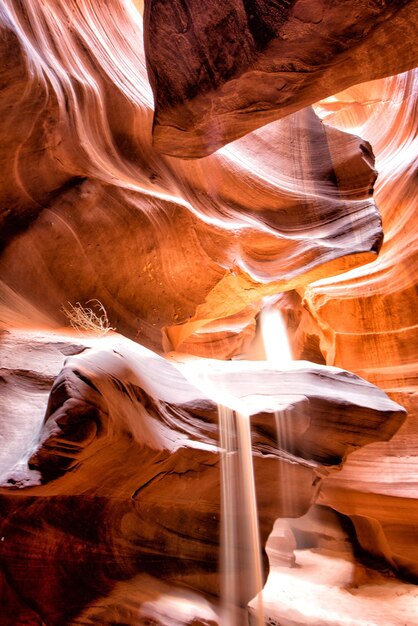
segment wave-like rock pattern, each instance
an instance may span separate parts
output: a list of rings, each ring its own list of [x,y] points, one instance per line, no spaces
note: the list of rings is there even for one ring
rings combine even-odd
[[[372,143],[376,158],[376,166],[379,172],[375,195],[382,214],[385,237],[377,262],[336,279],[321,281],[308,287],[305,293],[305,304],[312,318],[302,322],[299,345],[303,347],[306,337],[317,335],[328,363],[348,368],[383,388],[407,408],[410,417],[390,445],[373,445],[354,455],[340,475],[325,482],[320,500],[352,518],[361,544],[370,553],[385,559],[399,572],[416,580],[418,565],[416,529],[418,522],[416,505],[418,494],[416,481],[418,436],[416,399],[418,362],[417,341],[416,294],[417,274],[416,211],[418,143],[417,133],[417,75],[416,71],[355,87],[320,103],[316,108],[327,123],[357,133]]]
[[[343,370],[301,362],[291,364],[287,370],[273,369],[264,363],[200,361],[174,364],[120,337],[108,337],[96,347],[68,357],[51,390],[44,425],[27,422],[26,430],[38,431],[38,448],[28,461],[27,477],[17,448],[18,473],[9,458],[10,469],[0,493],[2,515],[0,552],[7,592],[6,614],[18,620],[31,608],[47,623],[57,626],[74,619],[76,614],[99,596],[108,594],[115,583],[142,574],[219,596],[221,482],[219,429],[217,407],[212,398],[216,390],[238,410],[250,414],[253,461],[261,542],[263,547],[277,517],[301,516],[308,509],[322,476],[335,469],[354,448],[391,437],[405,418],[404,411],[376,387]],[[246,581],[252,579],[246,555],[249,547],[237,521],[249,513],[237,507],[233,512],[238,538],[239,599],[244,607],[257,590]],[[38,371],[56,366],[57,352],[78,353],[81,347],[57,338],[53,344],[32,338],[33,349],[38,351]],[[246,489],[239,471],[234,477],[241,500]],[[231,413],[231,438],[237,451],[234,423],[240,418]],[[9,370],[11,376],[19,360],[16,354]],[[234,452],[238,470],[242,452]],[[293,484],[291,495],[283,486]],[[12,446],[19,432],[10,437]],[[9,336],[8,350],[14,340]]]
[[[241,67],[223,65],[235,57],[233,37],[226,52],[218,45],[217,70],[231,72],[206,91],[205,72],[186,75],[188,103],[167,104],[160,79],[166,66],[158,56],[159,77],[151,54],[162,55],[161,46],[151,47],[154,25],[174,7],[198,7],[197,3],[184,3],[148,2],[146,35],[157,106],[154,132],[157,151],[152,147],[153,96],[147,77],[141,13],[131,1],[49,0],[42,2],[4,0],[0,8],[1,39],[0,128],[2,138],[0,196],[0,319],[2,327],[55,328],[67,323],[61,306],[98,299],[104,304],[113,327],[151,348],[227,358],[246,352],[264,298],[286,291],[279,304],[287,308],[297,354],[351,370],[388,390],[411,414],[391,443],[370,443],[377,438],[387,439],[402,420],[378,419],[357,405],[350,415],[356,426],[349,435],[318,400],[314,423],[308,426],[303,405],[295,413],[294,430],[283,453],[297,455],[306,462],[290,469],[309,479],[297,514],[306,508],[319,464],[338,463],[351,446],[371,444],[352,455],[341,472],[323,479],[318,501],[351,517],[361,546],[372,555],[385,558],[399,573],[417,579],[416,526],[416,301],[414,217],[416,190],[416,76],[413,72],[353,88],[307,109],[308,104],[356,81],[389,74],[416,65],[416,2],[224,2],[202,17],[216,21],[228,7],[253,8],[251,37],[242,38]],[[33,340],[26,339],[2,364],[3,417],[15,416],[1,431],[12,443],[0,456],[10,483],[4,499],[5,600],[18,608],[21,622],[42,624],[35,598],[45,598],[48,619],[62,626],[63,610],[74,616],[90,599],[106,593],[108,581],[136,575],[137,544],[145,539],[132,522],[136,475],[120,476],[113,467],[128,468],[131,453],[170,464],[168,450],[144,449],[130,418],[129,402],[150,410],[142,425],[167,434],[167,412],[161,423],[153,401],[129,387],[130,366],[110,382],[93,364],[96,389],[69,368],[55,385],[43,445],[28,470],[26,463],[36,442],[53,369],[37,377]],[[213,399],[219,389],[219,376],[204,410],[187,417],[196,427],[205,424],[205,441],[189,450],[187,460],[193,465],[200,454],[208,474],[215,456]],[[200,589],[212,590],[213,546],[192,544],[205,559],[192,583]],[[270,411],[254,420],[257,443],[271,450]],[[380,218],[372,193],[377,170],[376,201],[382,213],[385,239],[378,261],[326,282],[307,285],[375,259],[383,241]],[[182,41],[199,35],[200,17],[177,25]],[[173,444],[194,439],[179,427],[177,397]],[[27,366],[6,366],[23,348],[28,351]],[[63,350],[79,351],[77,340],[69,348],[58,343],[48,354],[59,360]],[[366,432],[356,421],[361,414],[382,430]],[[268,41],[256,45],[258,24],[267,25]],[[82,525],[92,518],[122,532],[115,537],[106,533],[106,525]],[[232,21],[206,32],[209,38],[227,33]],[[174,493],[175,468],[160,493]],[[38,544],[40,527],[50,531],[51,544]],[[177,553],[191,554],[186,538],[178,538]],[[94,579],[91,564],[96,558],[106,565]],[[107,461],[104,443],[121,441]],[[36,479],[42,474],[45,484],[14,491]],[[238,136],[242,138],[199,160],[189,158],[205,155]],[[67,585],[51,587],[65,568]],[[262,496],[272,505],[269,476]],[[327,383],[313,365],[315,385]],[[174,79],[182,71],[177,46]],[[29,405],[33,429],[25,434]],[[219,523],[205,522],[217,538]],[[293,67],[277,67],[277,54]],[[161,151],[184,155],[188,160],[161,155]],[[27,573],[27,552],[33,555],[31,573]],[[92,493],[90,470],[100,488]],[[262,385],[259,372],[250,371],[255,383]],[[164,124],[175,115],[179,128]],[[9,467],[13,455],[19,460],[10,474]],[[334,378],[327,394],[340,388]],[[123,505],[110,498],[112,493],[121,495]],[[115,550],[122,560],[113,570]],[[172,66],[169,42],[164,51]],[[160,574],[156,562],[147,571]],[[157,593],[170,593],[162,582]],[[285,119],[259,127],[291,112]],[[330,428],[332,437],[319,433]]]
[[[152,94],[148,83],[143,50],[141,16],[131,3],[114,0],[111,12],[89,2],[51,1],[43,4],[5,2],[1,13],[4,42],[5,74],[2,125],[8,151],[4,180],[4,216],[1,296],[3,320],[6,326],[24,322],[55,326],[66,323],[60,307],[97,298],[105,305],[113,327],[155,349],[175,349],[224,358],[244,352],[263,298],[374,259],[381,243],[380,217],[371,196],[375,175],[372,152],[367,142],[323,125],[309,108],[253,134],[198,162],[162,157],[151,146]],[[32,125],[16,125],[17,117],[27,119],[30,105]]]

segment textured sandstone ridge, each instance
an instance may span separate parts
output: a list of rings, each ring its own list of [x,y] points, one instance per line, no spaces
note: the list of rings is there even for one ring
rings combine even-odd
[[[375,444],[353,455],[340,475],[324,482],[319,500],[352,518],[360,544],[371,554],[384,559],[398,572],[415,580],[418,571],[417,467],[417,374],[418,368],[416,298],[416,264],[417,252],[415,220],[417,187],[415,175],[418,157],[416,100],[417,94],[417,77],[415,71],[398,76],[355,87],[322,102],[316,107],[327,123],[356,132],[373,144],[379,174],[375,195],[382,214],[385,239],[377,262],[343,276],[339,279],[322,281],[308,287],[304,293],[305,310],[298,308],[296,296],[286,304],[293,325],[295,354],[308,354],[315,360],[320,346],[328,364],[346,367],[381,387],[407,408],[409,416],[403,427],[389,444]],[[290,313],[292,306],[299,314]]]
[[[112,12],[86,3],[52,0],[43,4],[5,2],[2,11],[4,74],[1,125],[6,144],[1,228],[6,249],[0,259],[0,314],[5,327],[25,324],[57,327],[67,323],[61,307],[98,298],[106,308],[112,327],[154,349],[173,349],[226,359],[245,350],[254,332],[254,319],[261,306],[261,299],[373,260],[381,244],[381,220],[371,196],[375,174],[372,151],[367,142],[323,125],[309,108],[262,129],[207,158],[194,162],[162,157],[151,146],[152,93],[148,83],[142,46],[142,17],[129,2],[114,0]],[[17,124],[16,119],[28,119],[27,107],[31,107],[31,123]]]
[[[148,0],[145,4],[145,46],[150,77],[155,96],[154,145],[163,153],[189,158],[205,156],[231,141],[265,124],[283,117],[351,85],[401,72],[416,67],[418,60],[416,13],[418,2],[403,0],[388,2],[361,0],[338,2],[331,0],[281,0],[274,2],[259,0],[230,0],[215,4],[209,0]]]
[[[7,335],[5,342],[6,355],[25,340],[39,357],[32,359],[32,379],[43,381],[46,373],[58,365],[59,355],[70,354],[52,387],[43,427],[36,418],[27,421],[26,428],[8,434],[11,447],[19,436],[38,443],[38,449],[29,459],[26,473],[21,451],[15,447],[16,458],[3,460],[3,484],[9,486],[1,490],[2,527],[1,558],[7,572],[3,582],[8,587],[6,609],[20,619],[30,605],[47,623],[62,624],[98,596],[108,594],[113,584],[141,574],[188,585],[202,592],[219,594],[220,453],[217,408],[212,399],[215,389],[238,410],[251,413],[254,471],[261,539],[263,546],[276,518],[303,515],[318,488],[318,479],[336,465],[353,449],[379,439],[390,438],[404,419],[404,411],[375,387],[345,371],[297,361],[281,371],[258,362],[222,362],[202,360],[191,364],[171,363],[149,351],[116,335],[97,341],[97,346],[87,350],[63,338]],[[257,590],[246,585],[246,535],[239,540],[240,599],[244,606]],[[17,351],[9,358],[5,385],[12,405],[13,388],[9,389],[11,376],[21,371],[22,355]],[[294,484],[294,495],[290,498],[280,485]],[[27,398],[27,410],[38,401],[34,395]],[[47,594],[44,586],[53,580],[53,586]],[[14,389],[15,400],[20,397],[20,390]],[[249,514],[237,508],[235,515]]]
[[[219,445],[215,400],[253,404],[253,439],[263,543],[277,515],[303,515],[313,497],[321,504],[301,520],[279,520],[270,539],[271,579],[265,590],[266,617],[274,624],[415,624],[416,587],[399,582],[395,575],[417,582],[418,574],[416,233],[417,163],[417,73],[413,71],[335,92],[355,83],[416,66],[416,2],[253,1],[213,3],[193,2],[146,2],[147,61],[143,50],[142,1],[3,0],[0,9],[0,478],[2,482],[0,618],[8,626],[155,624],[159,626],[226,626],[213,593],[219,587]],[[190,365],[183,353],[226,359],[257,353],[253,338],[264,306],[276,306],[284,311],[295,357],[313,362],[293,366],[281,377],[263,364],[218,363],[199,358]],[[161,354],[170,350],[173,364],[112,336],[104,341],[84,333],[52,334],[70,323],[61,308],[78,302],[87,307],[98,298],[118,332]],[[383,389],[408,410],[408,418],[389,442],[404,418],[379,390],[349,374],[313,363],[342,367]],[[240,534],[242,571],[249,572],[248,547]],[[258,589],[251,581],[240,590],[243,605]],[[277,447],[274,410],[279,407],[281,445]],[[147,64],[156,97],[153,146],[153,94],[147,77]],[[239,46],[231,27],[240,25]],[[230,9],[245,21],[228,19]],[[245,608],[236,626],[247,623]]]

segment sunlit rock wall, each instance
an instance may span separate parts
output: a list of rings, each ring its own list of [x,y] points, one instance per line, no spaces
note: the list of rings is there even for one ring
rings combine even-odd
[[[350,89],[318,104],[317,109],[325,122],[354,132],[371,142],[376,158],[376,167],[379,173],[375,190],[375,197],[382,215],[385,238],[378,260],[337,280],[326,281],[310,286],[305,292],[305,305],[319,327],[320,342],[328,363],[346,367],[378,385],[403,404],[409,411],[408,421],[389,445],[374,445],[355,456],[337,479],[329,482],[324,489],[321,501],[352,517],[361,543],[369,551],[385,558],[400,572],[416,577],[418,570],[417,534],[417,446],[418,442],[416,401],[418,361],[417,342],[417,285],[416,273],[417,243],[415,222],[417,187],[416,171],[418,158],[417,127],[417,73],[412,72]]]
[[[106,308],[113,327],[155,349],[173,349],[226,358],[244,351],[254,331],[254,319],[261,306],[261,298],[300,286],[322,276],[335,274],[375,258],[381,242],[380,217],[371,196],[375,174],[370,146],[360,139],[322,125],[313,111],[308,108],[220,150],[217,154],[197,161],[168,158],[154,151],[151,141],[153,98],[146,74],[141,16],[130,2],[114,1],[112,12],[84,3],[60,2],[42,4],[6,2],[2,10],[4,31],[2,121],[7,150],[3,192],[2,318],[9,324],[23,323],[59,326],[66,323],[61,307],[98,298]]]
[[[75,341],[75,337],[25,332],[5,334],[2,343],[4,410],[0,424],[2,435],[8,446],[0,454],[0,562],[6,624],[23,621],[30,611],[49,624],[78,624],[78,613],[103,607],[103,624],[111,625],[112,603],[117,603],[126,623],[137,625],[136,618],[126,618],[126,606],[141,604],[129,584],[118,601],[111,596],[116,583],[138,580],[139,592],[153,592],[157,598],[163,586],[188,587],[211,596],[214,603],[222,594],[222,526],[226,512],[234,528],[227,550],[235,550],[238,585],[235,600],[243,609],[260,589],[253,577],[252,545],[246,527],[251,516],[246,494],[249,484],[245,471],[248,460],[241,447],[240,420],[249,419],[263,574],[261,585],[269,569],[264,547],[276,517],[300,517],[308,510],[324,476],[337,472],[343,460],[358,447],[390,439],[405,419],[405,411],[376,387],[346,371],[301,361],[281,370],[264,362],[196,360],[170,362],[120,335]],[[216,401],[222,398],[241,414],[226,413],[227,423],[219,423]],[[223,436],[230,440],[229,460],[222,454]],[[58,374],[51,388],[51,372]]]
[[[42,2],[4,0],[0,9],[0,117],[2,177],[0,183],[0,320],[2,349],[3,421],[12,405],[16,421],[2,430],[27,460],[35,443],[18,435],[25,430],[28,410],[39,427],[45,413],[48,394],[65,356],[81,350],[76,341],[69,347],[54,340],[47,350],[55,365],[43,371],[32,355],[44,352],[20,335],[21,328],[48,333],[70,325],[63,308],[99,301],[106,311],[110,325],[120,333],[160,353],[179,352],[225,359],[251,354],[258,314],[267,301],[284,311],[295,357],[345,368],[375,384],[408,409],[409,417],[392,440],[383,444],[379,431],[364,450],[353,453],[342,470],[324,479],[316,502],[348,517],[352,523],[348,541],[358,540],[362,553],[381,559],[399,575],[418,580],[417,432],[416,425],[417,320],[415,206],[416,202],[417,126],[417,2],[250,2],[237,0],[216,4],[165,1],[92,3],[88,0],[49,0]],[[23,356],[17,367],[7,361],[16,350]],[[12,480],[23,488],[28,475],[16,473]],[[301,548],[286,530],[287,547]],[[161,593],[171,594],[161,583]]]

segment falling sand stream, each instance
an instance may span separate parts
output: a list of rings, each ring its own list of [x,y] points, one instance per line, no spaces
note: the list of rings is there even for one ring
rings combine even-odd
[[[255,626],[264,626],[264,615],[261,590],[263,585],[261,552],[252,450],[250,416],[219,403],[218,407],[220,434],[221,454],[221,578],[223,602],[223,625],[228,626],[241,626],[238,608],[243,597],[256,597]],[[262,314],[261,325],[266,360],[275,365],[283,365],[291,360],[291,356],[285,328],[280,312],[269,309]],[[283,422],[280,411],[275,413],[278,442]]]

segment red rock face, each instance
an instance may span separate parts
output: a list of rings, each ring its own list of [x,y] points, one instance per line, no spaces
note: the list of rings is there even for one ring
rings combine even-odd
[[[307,0],[270,2],[261,0],[230,0],[213,7],[211,2],[192,1],[150,0],[145,4],[145,41],[148,65],[155,98],[154,144],[161,152],[182,157],[201,157],[260,126],[289,114],[351,85],[409,69],[417,64],[415,14],[418,4],[404,0],[388,3],[362,1],[341,3],[325,0],[317,1]]]
[[[0,491],[1,523],[1,559],[7,573],[4,583],[18,602],[8,599],[6,609],[23,619],[28,604],[48,623],[60,624],[71,619],[100,595],[107,595],[117,582],[142,574],[217,595],[221,594],[219,573],[220,567],[221,456],[217,407],[209,395],[189,382],[190,375],[208,389],[221,389],[224,397],[251,416],[252,449],[261,545],[265,544],[276,517],[298,517],[307,511],[323,475],[336,468],[351,450],[374,440],[390,438],[405,418],[403,410],[375,387],[347,372],[303,362],[295,363],[285,372],[250,362],[227,362],[217,365],[205,359],[194,364],[174,366],[162,358],[126,340],[111,337],[95,349],[68,358],[50,391],[44,426],[30,424],[9,434],[9,445],[15,448],[15,458],[5,458],[2,469],[4,488]],[[240,528],[242,518],[250,514],[240,506],[242,495],[233,510],[240,585],[238,601],[244,606],[258,590],[245,581],[250,578],[247,536]],[[232,478],[239,493],[244,494],[246,488],[240,468],[244,460],[238,444],[234,423],[240,418],[231,414],[231,433],[235,470]],[[44,356],[43,365],[56,359],[54,348],[45,339],[32,342],[33,348]],[[30,458],[18,449],[19,438],[24,437],[38,448]],[[78,353],[81,347],[60,340],[56,346],[65,353]],[[10,404],[21,396],[18,388],[8,399]],[[293,485],[294,497],[287,497],[286,483]]]
[[[309,289],[306,294],[309,309],[319,321],[324,331],[323,339],[329,362],[348,367],[383,388],[408,408],[409,419],[390,446],[374,446],[358,455],[341,475],[341,483],[332,481],[326,486],[322,497],[324,502],[332,502],[336,509],[352,516],[360,542],[370,552],[386,559],[402,574],[415,577],[417,572],[416,512],[415,451],[417,442],[416,423],[416,292],[414,271],[416,254],[416,238],[414,234],[417,147],[415,101],[417,89],[415,71],[344,92],[334,98],[335,105],[326,101],[319,106],[329,122],[346,128],[356,126],[359,133],[374,144],[376,164],[381,176],[376,188],[376,198],[382,213],[385,240],[377,263],[345,279]],[[339,314],[343,302],[336,302],[344,284],[344,315]],[[385,95],[390,91],[395,106],[390,107]],[[333,308],[332,323],[328,312]],[[349,507],[343,505],[342,500],[351,503]]]
[[[109,2],[4,0],[0,13],[0,165],[0,343],[1,365],[0,462],[2,520],[1,563],[7,624],[186,624],[222,624],[218,605],[204,601],[202,594],[219,594],[220,446],[215,402],[226,384],[230,401],[249,403],[262,546],[276,518],[302,516],[314,499],[319,517],[276,527],[276,545],[287,564],[299,564],[301,576],[283,575],[293,588],[321,563],[330,563],[329,549],[356,542],[353,570],[334,583],[346,587],[387,580],[362,569],[365,558],[417,581],[416,397],[416,71],[408,71],[417,64],[416,2],[203,2],[146,1],[142,22],[142,3],[119,0]],[[283,309],[295,356],[314,363],[294,366],[279,378],[264,366],[217,362],[253,353],[259,312],[267,305]],[[92,316],[77,324],[88,327],[97,312],[103,334],[112,329],[161,355],[170,353],[175,365],[122,339],[121,357],[104,338],[53,334],[69,324],[72,310]],[[292,396],[278,446],[271,418],[286,394]],[[338,623],[320,613],[294,612],[287,600],[295,623]],[[242,608],[259,588],[244,575],[239,592]],[[348,525],[346,540],[327,521],[331,511]],[[249,574],[248,545],[239,536],[240,568]],[[180,353],[218,359],[186,366]],[[411,609],[399,603],[400,623],[413,623]],[[293,501],[280,492],[281,483],[295,485]],[[408,409],[409,418],[374,385]],[[270,619],[283,619],[275,599]],[[196,388],[198,373],[210,387]],[[235,487],[238,499],[244,486],[241,477]],[[245,610],[235,626],[248,619]]]
[[[17,194],[4,214],[4,237],[8,245],[1,261],[3,317],[8,322],[60,326],[66,322],[61,307],[98,298],[106,308],[112,326],[149,347],[226,358],[245,351],[254,332],[254,319],[261,307],[261,298],[304,285],[320,276],[335,274],[375,258],[381,242],[380,217],[371,196],[375,175],[372,151],[366,142],[322,125],[311,109],[306,109],[273,126],[267,127],[203,160],[187,161],[162,157],[151,148],[151,92],[147,80],[141,43],[142,27],[139,14],[116,1],[112,14],[88,7],[57,2],[53,12],[32,7],[23,10],[11,3],[4,26],[9,49],[19,61],[5,74],[5,84],[16,85],[4,92],[4,122],[10,167],[5,170],[4,186]],[[19,90],[28,97],[42,133],[19,127],[15,134],[15,115],[26,118],[27,100],[15,97]],[[29,86],[38,96],[30,96]]]

